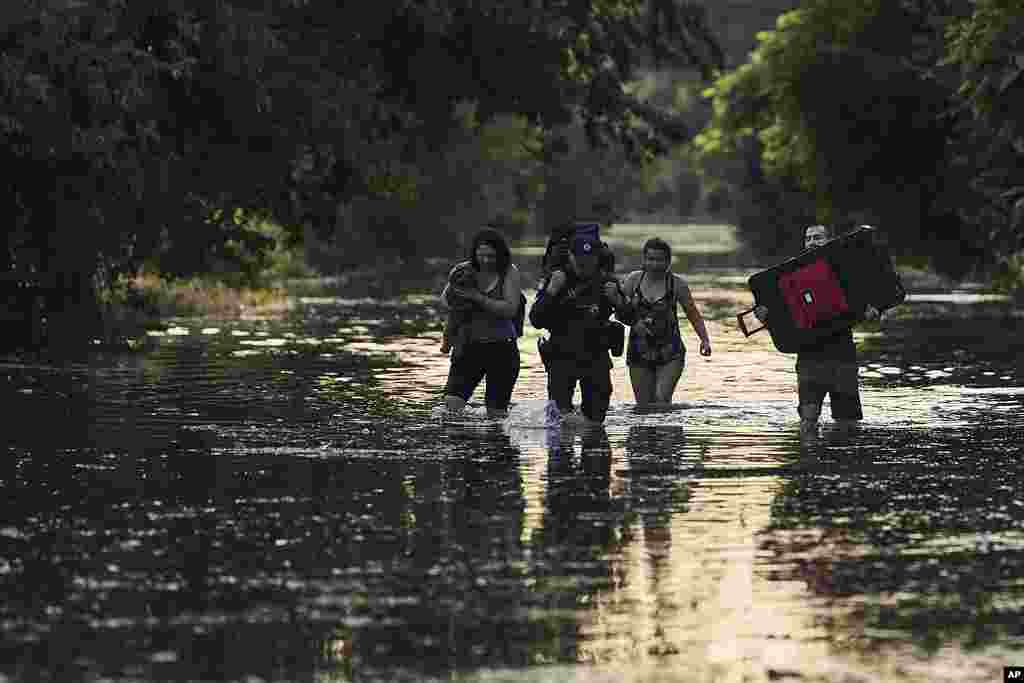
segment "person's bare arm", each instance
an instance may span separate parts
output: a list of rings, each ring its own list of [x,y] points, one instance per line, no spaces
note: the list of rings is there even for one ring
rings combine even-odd
[[[679,300],[690,323],[696,333],[700,339],[700,351],[701,355],[709,356],[711,353],[711,345],[705,322],[699,310],[696,305],[689,287],[683,279],[677,275],[673,275],[676,279],[676,285],[677,289],[681,294]]]
[[[624,292],[629,296],[634,290],[642,272],[643,271],[631,271],[624,279],[622,285]]]
[[[447,281],[441,293],[439,298],[441,303],[444,308],[450,308],[451,303],[448,297],[449,293],[450,283]]]
[[[622,282],[618,277],[611,275],[604,284],[603,289],[603,293],[605,297],[612,305],[614,314],[619,321],[628,324],[632,323],[634,319],[633,310],[622,286]]]
[[[450,270],[446,280],[445,285],[440,295],[440,303],[446,308],[451,308],[451,303],[450,296],[452,288],[452,280],[454,275],[458,269],[465,267],[464,262],[456,265]]]

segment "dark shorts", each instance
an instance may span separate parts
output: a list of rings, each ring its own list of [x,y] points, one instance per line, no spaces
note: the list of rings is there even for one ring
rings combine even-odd
[[[680,361],[685,369],[685,357],[686,353],[684,348],[682,352],[662,362],[651,361],[641,358],[627,356],[627,367],[644,369],[656,373],[660,368],[664,367],[669,363],[675,361]]]
[[[606,353],[581,362],[579,359],[553,359],[547,365],[549,399],[555,401],[562,412],[567,412],[573,409],[572,399],[577,382],[579,383],[582,397],[581,412],[590,420],[601,422],[605,419],[609,406],[612,392],[611,365]]]
[[[520,368],[520,358],[518,346],[515,340],[495,342],[471,342],[465,345],[461,353],[452,360],[446,385],[444,391],[445,395],[459,396],[467,402],[479,384],[486,376],[485,403],[488,408],[507,410]]]
[[[858,367],[856,362],[828,360],[812,360],[800,359],[797,364],[799,406],[810,404],[818,406],[819,410],[826,395],[830,396],[831,415],[834,419],[845,420],[859,420],[863,418],[859,389]]]
[[[629,338],[626,354],[626,366],[644,368],[654,371],[672,361],[681,360],[685,363],[685,356],[686,350],[680,334],[673,334],[654,349],[646,348],[639,336],[631,332]]]

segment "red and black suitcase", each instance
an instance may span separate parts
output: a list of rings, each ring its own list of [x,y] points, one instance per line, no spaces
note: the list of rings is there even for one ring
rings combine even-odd
[[[884,311],[902,302],[907,296],[886,248],[877,240],[877,231],[867,225],[751,276],[748,280],[756,305],[765,305],[769,311],[767,325],[751,329],[746,326],[745,319],[754,309],[747,309],[736,316],[745,337],[767,326],[777,350],[786,353],[794,353],[814,347],[821,340],[861,320],[868,305]]]

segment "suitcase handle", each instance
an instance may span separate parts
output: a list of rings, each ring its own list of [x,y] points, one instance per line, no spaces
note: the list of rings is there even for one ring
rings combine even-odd
[[[745,337],[749,337],[757,332],[767,328],[766,324],[762,323],[760,326],[753,329],[748,328],[745,322],[745,316],[752,315],[756,307],[752,307],[752,308],[742,311],[736,315],[739,326]]]

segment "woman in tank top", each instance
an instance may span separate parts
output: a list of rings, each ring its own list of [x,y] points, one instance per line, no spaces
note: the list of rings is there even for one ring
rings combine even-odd
[[[521,314],[521,287],[519,270],[511,262],[510,249],[501,233],[491,228],[484,228],[477,233],[472,241],[469,263],[458,264],[453,270],[470,266],[475,276],[474,286],[464,287],[448,284],[441,295],[442,301],[451,307],[456,297],[472,303],[471,309],[462,323],[465,327],[461,337],[464,341],[452,356],[445,392],[445,406],[451,414],[461,412],[479,383],[486,378],[485,403],[489,417],[501,417],[506,413],[519,372],[520,362],[517,338],[518,332],[516,320]]]
[[[642,255],[643,270],[631,272],[625,279],[623,289],[629,299],[635,322],[631,325],[626,359],[632,386],[637,404],[642,406],[654,403],[670,403],[684,368],[686,350],[682,339],[676,305],[681,305],[700,341],[700,353],[704,356],[711,356],[711,346],[705,324],[685,280],[670,271],[671,250],[668,244],[659,238],[652,238],[644,244]]]

